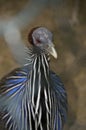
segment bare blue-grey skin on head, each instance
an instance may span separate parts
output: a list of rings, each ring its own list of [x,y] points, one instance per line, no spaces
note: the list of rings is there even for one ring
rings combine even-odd
[[[50,54],[56,58],[57,58],[57,54],[55,49],[54,46],[52,38],[53,38],[52,34],[47,28],[43,27],[39,27],[32,29],[28,36],[29,42],[31,43],[32,47],[27,49],[27,59],[26,57],[27,62],[28,63],[21,67],[14,70],[0,80],[0,110],[3,114],[2,119],[3,119],[8,130],[62,130],[64,124],[66,120],[67,112],[67,95],[63,84],[60,79],[55,73],[50,70],[49,61],[50,60],[49,55]]]

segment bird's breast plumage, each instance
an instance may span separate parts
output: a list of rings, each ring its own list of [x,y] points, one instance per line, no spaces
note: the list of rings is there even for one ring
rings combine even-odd
[[[13,71],[2,79],[0,82],[0,110],[4,111],[3,112],[3,118],[9,130],[56,130],[61,130],[62,128],[62,124],[64,123],[66,116],[66,95],[64,87],[60,80],[58,76],[54,73],[49,70],[49,66],[47,58],[45,55],[43,55],[38,57],[34,60],[32,69],[30,70],[29,71],[28,66],[21,68],[17,69]]]

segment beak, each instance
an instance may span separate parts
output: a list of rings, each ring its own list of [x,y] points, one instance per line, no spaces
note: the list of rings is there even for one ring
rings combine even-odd
[[[54,47],[50,47],[49,49],[49,53],[55,58],[57,59],[57,53]]]
[[[47,49],[50,54],[55,58],[57,59],[57,53],[53,45],[54,44],[50,45]]]

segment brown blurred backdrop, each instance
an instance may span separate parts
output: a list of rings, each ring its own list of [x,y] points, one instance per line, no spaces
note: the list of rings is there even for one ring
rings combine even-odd
[[[67,91],[68,97],[68,115],[67,124],[66,124],[64,129],[67,130],[86,130],[86,1],[84,0],[65,0],[61,0],[61,2],[59,2],[52,0],[48,1],[48,6],[37,16],[33,22],[29,23],[27,27],[22,31],[22,37],[24,41],[28,44],[27,40],[27,36],[28,32],[32,28],[36,26],[45,26],[47,27],[53,32],[54,36],[54,40],[57,52],[58,52],[58,58],[59,59],[55,60],[51,57],[51,67],[53,71],[54,71],[61,77]],[[13,69],[17,67],[18,65],[14,60],[14,59],[3,37],[0,37],[0,78],[2,77]],[[0,0],[0,19],[7,19],[14,15],[15,15],[24,7],[28,0]],[[5,130],[4,126],[2,124],[2,120],[0,123],[0,130]]]

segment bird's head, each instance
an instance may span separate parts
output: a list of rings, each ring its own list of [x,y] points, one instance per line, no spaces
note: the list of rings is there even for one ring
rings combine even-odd
[[[32,45],[37,47],[41,49],[42,51],[42,49],[46,51],[56,58],[57,58],[57,53],[54,47],[53,40],[53,35],[47,28],[43,27],[35,27],[37,28],[33,28],[30,32],[28,38],[29,41]]]

